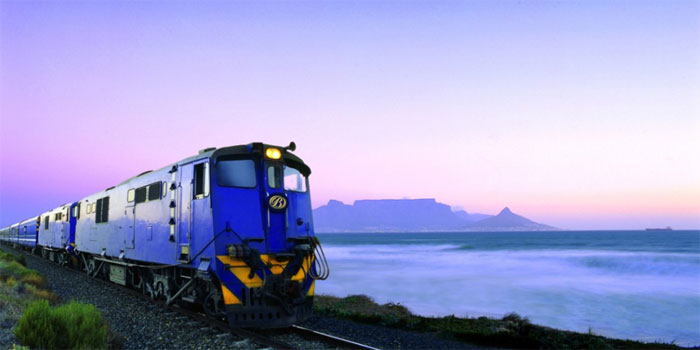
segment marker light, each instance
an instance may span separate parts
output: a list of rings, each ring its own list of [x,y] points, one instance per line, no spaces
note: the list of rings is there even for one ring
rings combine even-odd
[[[265,153],[267,158],[274,159],[280,159],[281,157],[281,152],[279,149],[275,148],[268,148]]]

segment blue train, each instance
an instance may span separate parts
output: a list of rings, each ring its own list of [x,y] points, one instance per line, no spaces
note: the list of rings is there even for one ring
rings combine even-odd
[[[225,318],[232,326],[262,328],[285,327],[304,319],[311,314],[316,279],[327,279],[329,270],[320,243],[314,234],[308,178],[312,170],[292,152],[297,148],[293,142],[286,147],[255,143],[201,151],[196,155],[157,170],[144,172],[117,185],[0,230],[0,241],[29,250],[60,264],[81,269],[90,275],[139,290],[153,298],[200,308],[212,317]]]

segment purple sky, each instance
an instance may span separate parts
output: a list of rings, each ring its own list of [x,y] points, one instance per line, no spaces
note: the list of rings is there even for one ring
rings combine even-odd
[[[472,212],[495,213],[505,206],[536,221],[571,229],[634,229],[652,226],[700,228],[700,5],[698,1],[483,2],[360,2],[290,3],[80,2],[60,3],[0,2],[0,226],[10,224],[113,185],[142,171],[158,168],[209,147],[261,141],[276,144],[298,143],[297,153],[311,166],[314,208],[333,198],[347,202],[368,198],[431,198]]]

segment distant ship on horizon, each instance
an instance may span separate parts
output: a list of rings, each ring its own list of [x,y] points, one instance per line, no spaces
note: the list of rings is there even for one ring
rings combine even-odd
[[[664,228],[646,228],[646,231],[672,231],[672,228],[669,226],[668,226]]]

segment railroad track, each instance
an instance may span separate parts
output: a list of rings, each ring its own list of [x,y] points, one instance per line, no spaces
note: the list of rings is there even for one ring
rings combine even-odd
[[[303,327],[294,325],[290,327],[291,331],[307,339],[316,340],[332,345],[340,349],[355,349],[380,350],[376,348],[349,340]]]
[[[154,306],[166,313],[176,313],[202,324],[226,334],[231,334],[240,338],[244,341],[248,340],[263,347],[274,349],[294,349],[299,348],[275,339],[271,336],[262,333],[270,333],[277,335],[293,334],[304,339],[322,343],[333,349],[348,349],[377,350],[377,348],[332,335],[295,325],[285,328],[260,332],[242,328],[231,327],[227,322],[210,318],[202,313],[172,305],[168,305],[162,300],[152,300],[147,296],[135,290],[98,278],[91,278],[81,271],[64,267],[54,262],[40,258],[27,252],[7,247],[25,255],[60,268],[64,271],[79,275],[88,280],[94,281],[132,296]]]

